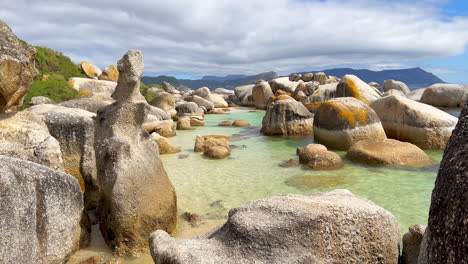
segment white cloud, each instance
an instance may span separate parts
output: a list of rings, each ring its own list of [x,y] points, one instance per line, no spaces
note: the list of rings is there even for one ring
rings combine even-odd
[[[433,0],[422,1],[418,4],[405,1],[353,0],[349,1],[339,0],[320,1],[266,0],[174,0],[168,1],[158,0],[70,1],[48,0],[44,1],[22,0],[2,0],[0,19],[4,19],[20,37],[36,45],[47,46],[61,51],[74,59],[87,58],[102,68],[114,63],[129,49],[139,49],[144,52],[146,72],[183,72],[197,74],[254,73],[271,70],[287,72],[308,68],[321,68],[334,65],[353,64],[392,64],[407,61],[422,60],[462,54],[468,42],[468,17],[445,18]]]

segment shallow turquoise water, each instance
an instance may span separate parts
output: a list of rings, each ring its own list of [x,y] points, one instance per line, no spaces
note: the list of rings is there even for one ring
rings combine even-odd
[[[312,137],[293,138],[289,137],[267,137],[260,134],[261,122],[264,114],[262,110],[251,114],[246,110],[234,110],[230,114],[205,116],[206,126],[190,131],[177,131],[177,136],[169,139],[173,143],[182,147],[182,153],[162,155],[164,166],[176,189],[180,213],[188,212],[197,214],[203,217],[205,223],[221,223],[225,220],[229,209],[253,200],[275,195],[290,193],[307,194],[341,188],[347,189],[370,200],[393,213],[399,221],[402,232],[406,232],[408,227],[417,223],[427,223],[430,199],[442,151],[434,151],[426,152],[438,163],[433,166],[422,169],[402,169],[374,167],[351,163],[344,158],[345,152],[341,151],[337,152],[345,161],[345,166],[342,170],[324,171],[315,171],[299,167],[283,168],[278,165],[288,159],[297,159],[296,148],[315,142]],[[192,152],[196,135],[208,135],[210,134],[232,136],[231,144],[239,147],[232,149],[231,158],[224,160],[207,160],[199,153]],[[291,186],[285,183],[290,178],[296,176],[319,177],[322,183],[308,188]],[[223,120],[246,119],[252,124],[251,128],[220,127],[216,125]],[[177,236],[189,236],[200,233],[181,221]],[[189,156],[181,159],[180,154]]]
[[[288,159],[297,159],[296,148],[315,142],[312,137],[267,137],[260,134],[261,122],[264,114],[262,110],[250,114],[249,109],[232,110],[229,114],[205,116],[206,126],[190,131],[177,131],[177,136],[168,139],[173,143],[182,147],[182,152],[161,156],[166,170],[177,192],[179,215],[185,212],[196,213],[202,217],[202,225],[194,227],[180,218],[174,237],[191,237],[205,233],[226,221],[228,210],[252,200],[288,193],[307,194],[341,188],[347,189],[358,195],[365,197],[393,213],[399,221],[401,233],[406,232],[409,226],[417,223],[426,224],[429,210],[431,195],[439,163],[442,157],[442,151],[430,151],[426,152],[437,162],[434,166],[422,169],[402,169],[373,167],[351,163],[344,158],[345,152],[337,152],[345,162],[345,166],[342,170],[324,171],[315,171],[299,167],[283,168],[278,165]],[[196,135],[209,135],[212,134],[232,136],[231,144],[238,147],[233,149],[230,158],[223,160],[215,160],[205,159],[202,154],[193,152]],[[77,252],[69,263],[74,264],[91,256],[102,255],[108,258],[112,256],[95,225],[90,246]],[[310,188],[290,186],[285,182],[296,175],[322,180]],[[252,125],[250,128],[220,127],[216,125],[223,120],[247,119]],[[150,254],[144,254],[140,257],[124,258],[127,264],[148,264],[153,262]],[[179,158],[180,155],[189,155],[185,158]]]

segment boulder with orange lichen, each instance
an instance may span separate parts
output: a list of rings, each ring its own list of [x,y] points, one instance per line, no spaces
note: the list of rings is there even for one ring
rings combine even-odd
[[[262,127],[261,131],[266,135],[309,135],[313,133],[313,120],[312,115],[303,104],[298,102],[288,95],[280,95],[272,97],[272,103],[268,105],[265,115],[262,122]]]
[[[68,85],[72,88],[78,91],[80,97],[101,97],[106,98],[110,97],[115,90],[117,84],[116,82],[101,80],[96,80],[84,78],[73,77],[68,80]]]
[[[338,84],[336,91],[336,97],[353,97],[367,104],[368,104],[380,98],[381,97],[377,91],[372,87],[354,75],[345,75]]]
[[[346,98],[336,98],[323,103],[318,108],[314,118],[314,134],[315,140],[330,148],[345,150],[349,149],[352,145],[361,140],[374,138],[379,139],[386,138],[384,130],[377,114],[369,106],[354,98],[348,97]]]
[[[80,63],[80,67],[83,72],[84,73],[90,78],[94,79],[98,79],[102,72],[98,67],[86,61],[84,61]]]
[[[119,73],[117,67],[114,65],[112,65],[104,69],[99,77],[99,80],[103,80],[117,82],[118,80]]]

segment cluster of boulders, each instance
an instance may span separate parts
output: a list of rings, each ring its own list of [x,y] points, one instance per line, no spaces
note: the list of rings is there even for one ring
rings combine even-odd
[[[116,255],[137,255],[148,251],[148,235],[158,229],[173,232],[177,222],[176,194],[160,160],[160,153],[172,153],[179,150],[153,131],[173,131],[173,122],[166,111],[149,105],[140,92],[140,79],[143,73],[143,57],[140,51],[129,51],[118,63],[119,79],[113,92],[106,100],[95,97],[78,99],[59,104],[39,104],[21,112],[0,114],[0,186],[1,192],[0,207],[4,213],[0,214],[0,232],[0,263],[66,263],[73,252],[88,245],[92,224],[98,224],[105,241]],[[167,128],[160,123],[170,121],[172,127]]]

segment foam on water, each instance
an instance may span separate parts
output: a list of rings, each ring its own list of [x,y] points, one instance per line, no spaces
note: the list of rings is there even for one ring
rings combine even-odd
[[[181,219],[174,235],[178,237],[192,237],[206,232],[225,221],[230,208],[236,207],[252,200],[289,193],[308,194],[336,189],[347,189],[370,200],[393,213],[400,223],[401,232],[405,232],[412,224],[426,224],[432,191],[439,163],[431,167],[420,169],[401,169],[381,167],[373,167],[351,163],[344,158],[345,152],[341,151],[337,152],[345,161],[345,166],[342,170],[322,171],[314,171],[300,167],[287,168],[279,167],[280,163],[289,159],[298,159],[295,153],[297,148],[314,142],[312,137],[267,137],[260,134],[261,122],[265,111],[257,111],[252,113],[245,109],[237,109],[228,114],[205,116],[206,125],[191,131],[177,131],[177,136],[168,139],[173,143],[181,147],[183,152],[161,156],[164,166],[176,190],[180,215],[186,212],[195,213],[202,217],[202,224],[195,228]],[[196,135],[209,135],[212,134],[232,136],[231,144],[235,145],[229,158],[224,160],[212,160],[204,158],[201,153],[194,153],[193,149]],[[246,119],[253,125],[249,128],[223,127],[216,126],[220,121]],[[137,259],[127,259],[126,263],[153,263],[147,255]],[[426,151],[435,161],[440,162],[443,151]],[[87,253],[92,257],[93,246],[91,246]],[[101,246],[99,252],[103,252]]]

